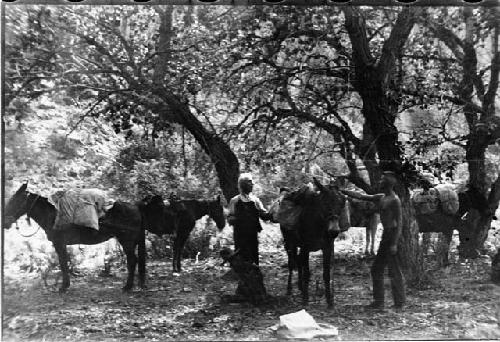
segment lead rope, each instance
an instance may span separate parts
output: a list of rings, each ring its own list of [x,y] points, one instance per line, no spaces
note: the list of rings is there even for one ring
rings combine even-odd
[[[28,238],[33,236],[39,231],[40,227],[39,225],[38,227],[34,233],[27,235],[23,235],[20,230],[17,221],[16,222],[16,229],[19,234],[23,237]]]

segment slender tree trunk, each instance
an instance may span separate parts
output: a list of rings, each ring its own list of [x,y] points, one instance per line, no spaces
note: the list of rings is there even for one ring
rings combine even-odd
[[[403,225],[402,236],[400,240],[398,248],[402,257],[403,268],[405,272],[405,277],[408,283],[415,283],[419,281],[423,274],[423,259],[419,243],[419,229],[415,217],[413,206],[411,204],[409,191],[405,187],[403,196],[400,195],[403,211]]]

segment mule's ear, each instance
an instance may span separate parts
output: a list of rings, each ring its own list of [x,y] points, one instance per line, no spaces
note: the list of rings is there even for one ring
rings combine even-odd
[[[163,199],[161,195],[156,195],[152,196],[152,197],[149,202],[151,203],[158,204],[163,204]]]
[[[313,182],[318,189],[318,190],[322,191],[324,190],[324,186],[314,177],[313,178]]]
[[[27,189],[28,182],[26,180],[26,183],[22,184],[19,189],[18,189],[16,193],[18,193],[25,192]]]

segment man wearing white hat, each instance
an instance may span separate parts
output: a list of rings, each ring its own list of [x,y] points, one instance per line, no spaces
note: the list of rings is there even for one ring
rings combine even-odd
[[[234,236],[235,250],[239,250],[239,254],[245,259],[258,265],[259,263],[258,240],[258,234],[262,229],[259,219],[268,220],[272,220],[272,215],[268,213],[259,199],[251,193],[253,189],[253,182],[251,173],[242,173],[238,180],[238,185],[240,194],[232,198],[229,203],[229,212],[227,220],[229,224],[233,225],[234,229]]]

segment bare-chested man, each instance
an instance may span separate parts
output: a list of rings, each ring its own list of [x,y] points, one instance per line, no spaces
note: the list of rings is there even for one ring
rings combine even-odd
[[[397,181],[394,172],[384,172],[380,184],[380,189],[384,192],[373,195],[368,195],[352,191],[344,190],[343,193],[354,198],[373,202],[377,203],[380,214],[380,219],[383,226],[383,233],[379,248],[374,262],[371,269],[371,273],[373,282],[373,293],[374,301],[367,307],[375,309],[383,309],[384,305],[384,269],[388,264],[395,309],[402,309],[405,303],[405,283],[401,267],[400,256],[398,252],[398,242],[402,229],[402,214],[401,201],[394,191],[394,187]]]

